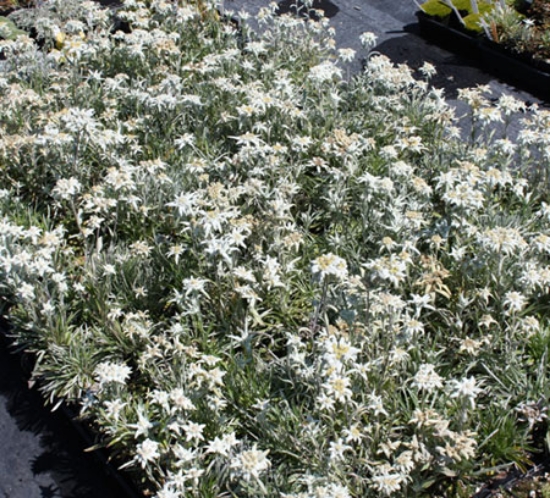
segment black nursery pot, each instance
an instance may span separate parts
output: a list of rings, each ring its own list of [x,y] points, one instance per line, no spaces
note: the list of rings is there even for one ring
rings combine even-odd
[[[478,45],[478,37],[466,31],[459,28],[459,22],[451,16],[445,19],[441,19],[430,16],[419,10],[416,14],[418,21],[421,35],[425,38],[444,48],[464,56],[474,58],[476,57]]]
[[[550,100],[550,65],[526,55],[515,54],[506,48],[482,36],[476,36],[455,28],[442,20],[429,16],[421,11],[417,13],[421,36],[453,52],[468,57],[477,62],[482,69],[546,101]]]
[[[515,84],[520,87],[536,95],[545,100],[550,100],[550,65],[532,58],[526,55],[515,54],[498,44],[485,38],[480,44],[479,51],[481,62],[488,70],[505,80]]]

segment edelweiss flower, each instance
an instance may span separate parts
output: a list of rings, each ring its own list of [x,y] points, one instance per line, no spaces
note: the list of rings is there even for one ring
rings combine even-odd
[[[481,244],[488,249],[495,252],[500,252],[506,255],[510,255],[527,247],[527,244],[517,228],[498,227],[494,227],[496,228],[486,230],[478,236],[478,238]]]
[[[503,93],[499,98],[497,106],[506,116],[525,110],[525,103],[517,99],[509,94]]]
[[[175,405],[174,409],[189,410],[195,410],[196,408],[192,401],[185,394],[184,390],[181,388],[176,388],[171,390],[169,394],[170,399],[173,403]]]
[[[98,365],[95,370],[95,375],[100,385],[100,389],[104,384],[111,383],[116,383],[125,385],[132,371],[127,365],[113,362],[103,362]]]
[[[536,423],[542,422],[549,417],[547,415],[548,407],[544,405],[544,399],[542,399],[536,403],[532,402],[528,403],[522,403],[517,406],[516,410],[521,416],[520,420],[527,421],[530,429],[532,429]]]
[[[22,283],[19,287],[18,292],[18,296],[22,299],[26,301],[30,301],[35,299],[34,287],[30,284],[26,283]]]
[[[328,254],[320,256],[313,261],[312,272],[315,275],[319,275],[322,282],[327,276],[334,276],[343,281],[347,276],[347,264],[344,259],[329,252]]]
[[[343,48],[338,50],[338,55],[340,59],[344,62],[349,62],[353,61],[354,58],[356,53],[354,49],[348,48]]]
[[[334,78],[341,78],[341,69],[336,66],[332,63],[327,61],[320,64],[311,68],[309,72],[309,78],[313,81],[317,83],[322,83],[330,81]]]
[[[61,179],[57,181],[56,185],[52,191],[52,195],[61,199],[67,200],[79,193],[82,187],[81,183],[76,179],[76,178],[72,177],[67,179]]]
[[[369,50],[375,46],[377,41],[377,37],[374,33],[370,32],[365,32],[361,34],[359,39],[361,43],[365,49]]]
[[[210,441],[207,448],[206,453],[213,453],[218,454],[224,456],[229,456],[230,450],[234,447],[237,442],[237,440],[234,433],[224,435],[222,438],[216,437]]]
[[[513,314],[521,311],[525,306],[527,302],[526,298],[519,292],[512,291],[505,294],[503,304],[507,311],[507,314]]]
[[[389,416],[388,412],[384,409],[382,396],[376,395],[374,391],[368,396],[369,400],[369,404],[368,404],[367,408],[373,412],[375,416],[383,415],[385,416]]]
[[[437,388],[441,388],[443,386],[442,381],[442,377],[438,375],[435,371],[434,365],[428,364],[422,364],[419,368],[415,376],[414,377],[413,384],[420,390],[432,391]]]
[[[138,445],[136,452],[137,461],[141,463],[142,468],[145,468],[149,462],[153,462],[160,457],[159,451],[159,443],[154,441],[150,439],[145,439],[142,443]]]
[[[437,72],[437,71],[434,65],[428,62],[425,62],[419,69],[419,70],[426,78],[430,78],[434,76]]]
[[[351,446],[344,444],[344,442],[341,438],[337,440],[330,442],[329,447],[330,445],[329,452],[329,458],[331,461],[340,460],[344,460],[344,453],[352,449]]]
[[[347,377],[337,375],[333,375],[323,386],[328,395],[333,397],[336,400],[344,403],[351,399],[353,393],[351,389],[349,388],[350,384],[350,379]]]
[[[119,398],[111,401],[105,401],[105,412],[107,417],[115,420],[118,420],[121,412],[127,404],[126,402],[122,402]]]
[[[188,423],[182,426],[186,434],[186,441],[200,441],[204,440],[203,431],[206,424],[199,424],[189,421]]]
[[[450,382],[452,390],[451,398],[466,398],[470,404],[472,409],[476,408],[475,407],[475,399],[480,392],[483,390],[476,385],[476,380],[474,377],[471,377],[460,380],[452,379]]]
[[[187,278],[183,280],[183,287],[185,291],[185,295],[188,296],[192,294],[202,293],[203,295],[208,296],[205,290],[205,287],[207,283],[207,279],[195,278]]]
[[[384,464],[376,469],[376,474],[371,478],[371,482],[374,488],[381,493],[387,496],[389,496],[400,490],[402,485],[406,482],[407,476],[403,473],[394,468],[388,464]]]
[[[231,460],[230,468],[235,470],[237,474],[241,475],[246,481],[250,481],[252,479],[259,480],[261,474],[270,467],[271,463],[267,457],[269,450],[263,451],[259,451],[255,444],[252,449],[243,451]]]

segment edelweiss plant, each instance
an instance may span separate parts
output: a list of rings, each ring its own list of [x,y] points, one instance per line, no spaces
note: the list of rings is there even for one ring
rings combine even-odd
[[[116,31],[113,14],[88,1],[72,4],[70,17],[58,13],[69,4],[52,0],[41,5],[48,12],[33,21],[55,40],[40,48],[28,36],[0,43],[5,60],[0,79],[0,171],[5,183],[0,193],[0,285],[3,311],[16,345],[36,356],[34,378],[51,403],[75,403],[142,490],[157,498],[233,496],[299,497],[460,496],[478,486],[496,469],[527,465],[542,445],[548,402],[548,290],[550,282],[549,113],[502,95],[493,106],[483,87],[460,92],[472,113],[459,120],[441,92],[414,78],[410,69],[370,53],[365,71],[349,80],[342,78],[354,53],[336,49],[327,21],[275,15],[272,6],[260,11],[261,34],[249,30],[242,14],[240,27],[202,12],[197,3],[128,0],[116,14],[130,29]],[[506,124],[523,112],[523,130],[512,140]],[[368,48],[375,42],[372,34],[361,37]]]

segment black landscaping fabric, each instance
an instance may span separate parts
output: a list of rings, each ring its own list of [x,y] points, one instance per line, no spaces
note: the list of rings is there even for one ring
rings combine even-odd
[[[97,455],[88,454],[84,451],[90,443],[75,427],[69,415],[62,409],[52,412],[51,407],[45,407],[42,396],[35,387],[31,389],[28,382],[31,358],[20,354],[16,354],[5,337],[6,330],[3,326],[0,338],[0,498],[132,498],[132,490],[125,489],[127,483],[119,482]]]

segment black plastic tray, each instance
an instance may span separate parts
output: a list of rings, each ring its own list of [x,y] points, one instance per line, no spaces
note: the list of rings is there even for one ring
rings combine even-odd
[[[451,51],[471,58],[478,64],[480,68],[513,85],[520,89],[527,91],[546,101],[550,101],[550,65],[541,63],[536,67],[534,63],[529,63],[526,58],[510,52],[503,47],[489,40],[483,36],[475,36],[455,28],[436,18],[426,15],[423,11],[418,11],[417,16],[421,36]]]

